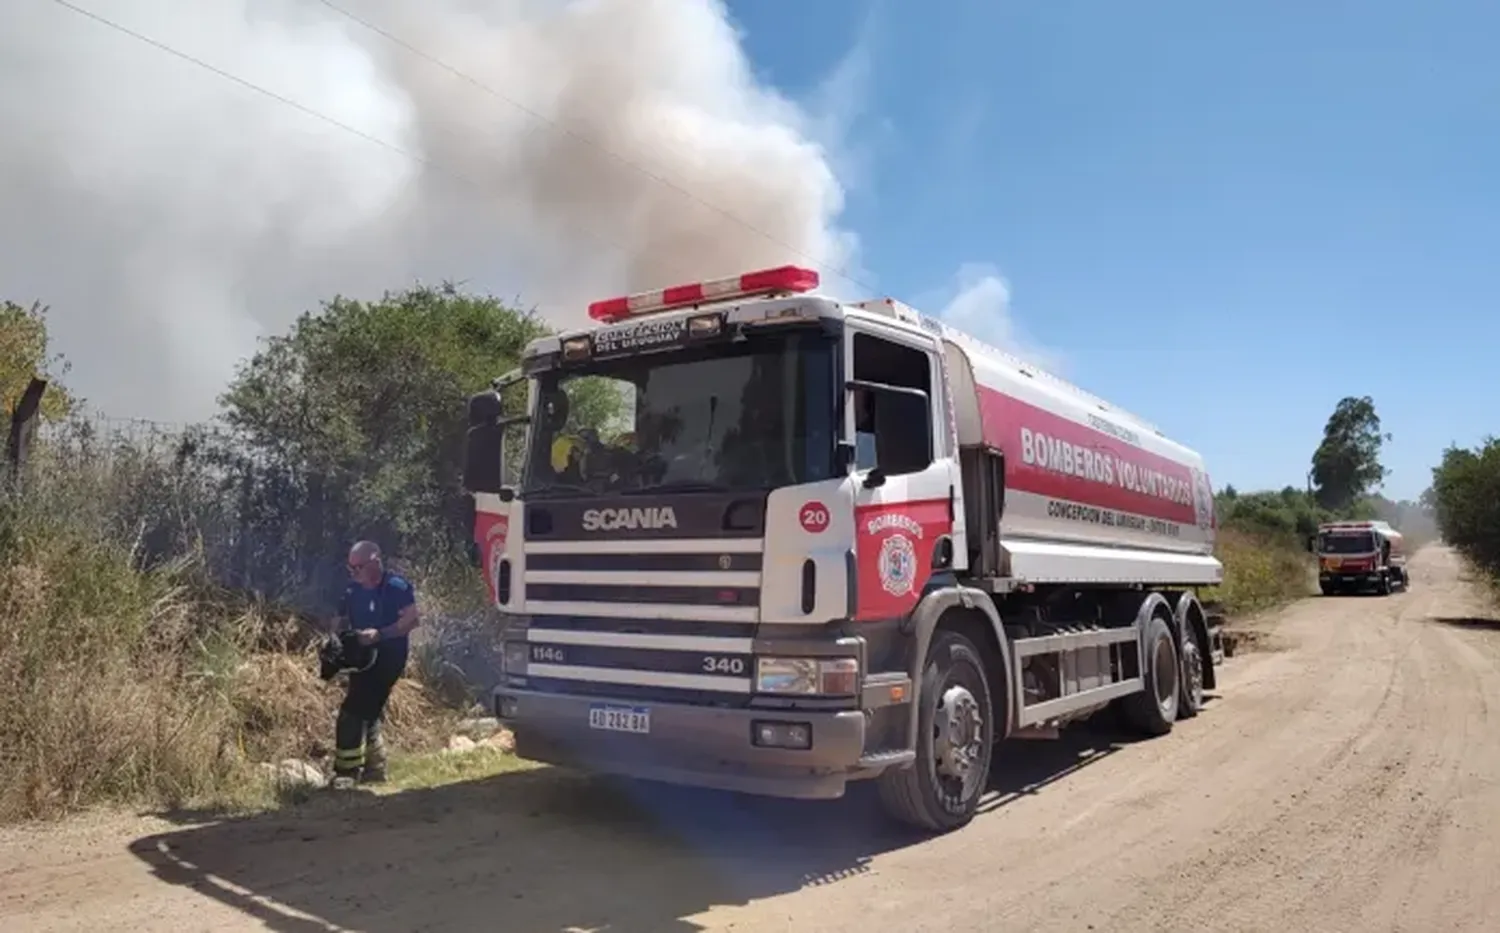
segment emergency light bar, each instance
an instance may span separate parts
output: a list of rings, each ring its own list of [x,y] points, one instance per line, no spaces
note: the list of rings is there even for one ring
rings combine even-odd
[[[729,278],[679,285],[661,290],[596,301],[588,306],[589,317],[603,323],[613,323],[632,316],[699,304],[708,301],[718,301],[776,293],[803,293],[815,289],[820,281],[818,271],[790,265],[752,272]]]

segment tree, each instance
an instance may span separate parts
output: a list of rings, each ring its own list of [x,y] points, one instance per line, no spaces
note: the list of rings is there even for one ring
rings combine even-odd
[[[1371,398],[1365,397],[1347,397],[1340,400],[1325,426],[1323,439],[1313,455],[1311,477],[1315,498],[1322,507],[1339,512],[1348,510],[1382,482],[1388,473],[1380,460],[1382,443],[1391,439],[1390,434],[1381,432],[1381,423]]]
[[[53,421],[65,418],[76,401],[56,380],[67,373],[69,367],[63,356],[49,353],[49,337],[46,324],[47,308],[36,302],[28,308],[10,301],[0,301],[0,403],[8,417],[33,377],[50,380],[41,402],[40,412],[43,418]]]
[[[1320,508],[1307,492],[1288,486],[1279,491],[1238,492],[1231,496],[1228,488],[1215,500],[1220,526],[1265,535],[1304,538],[1316,532],[1319,523],[1332,517],[1328,511]]]
[[[373,538],[392,553],[432,565],[460,554],[471,533],[472,503],[460,486],[468,397],[517,364],[525,343],[549,332],[541,322],[489,298],[466,295],[447,285],[440,288],[418,287],[371,302],[334,298],[317,313],[303,313],[287,335],[270,339],[241,369],[220,401],[235,444],[213,452],[227,466],[245,530],[236,547],[237,583],[293,597],[286,587],[323,592],[342,576],[343,549],[358,538]],[[611,398],[601,395],[578,407],[595,424],[611,413]]]
[[[1443,538],[1489,575],[1500,581],[1500,439],[1490,437],[1478,449],[1468,450],[1451,446],[1445,450],[1440,464],[1433,468],[1433,481],[1430,498],[1435,507],[1437,522]]]

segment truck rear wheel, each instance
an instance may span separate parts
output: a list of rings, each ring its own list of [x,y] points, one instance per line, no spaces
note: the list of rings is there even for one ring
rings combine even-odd
[[[1126,722],[1134,729],[1149,736],[1160,736],[1170,732],[1177,718],[1180,703],[1181,681],[1179,658],[1169,627],[1161,615],[1153,615],[1147,624],[1145,643],[1145,690],[1124,698],[1122,709]]]
[[[1189,621],[1182,634],[1180,656],[1181,680],[1181,694],[1178,708],[1177,719],[1183,720],[1195,717],[1202,710],[1204,691],[1204,659],[1196,638],[1195,631]]]
[[[877,780],[880,798],[888,814],[900,821],[931,831],[948,832],[971,822],[988,781],[994,746],[995,727],[992,698],[984,657],[970,639],[953,631],[937,631],[927,652],[920,684],[915,762],[911,767],[886,772]]]

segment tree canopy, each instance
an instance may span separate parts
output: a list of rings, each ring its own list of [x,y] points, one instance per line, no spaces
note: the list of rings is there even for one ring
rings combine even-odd
[[[1382,444],[1391,439],[1390,434],[1381,432],[1381,422],[1371,397],[1350,397],[1340,399],[1325,425],[1323,439],[1312,456],[1311,479],[1316,500],[1324,508],[1339,511],[1345,510],[1379,486],[1388,473],[1380,459]]]
[[[1476,449],[1462,449],[1452,445],[1445,450],[1440,464],[1434,468],[1430,499],[1435,507],[1438,525],[1445,540],[1492,577],[1500,581],[1500,440],[1490,436]]]
[[[12,412],[32,379],[37,377],[50,380],[42,399],[40,410],[42,418],[54,421],[65,417],[74,406],[74,398],[56,380],[67,373],[68,365],[63,356],[49,353],[49,340],[46,322],[47,307],[35,303],[28,308],[10,301],[0,301],[0,401],[7,415]]]
[[[240,370],[221,400],[225,421],[235,436],[235,470],[244,478],[241,520],[260,530],[251,545],[270,563],[252,578],[306,577],[315,565],[325,570],[311,576],[339,577],[343,550],[355,538],[372,538],[392,552],[430,560],[457,553],[471,533],[472,502],[460,487],[467,398],[516,365],[527,342],[550,331],[542,322],[489,298],[464,294],[448,286],[414,288],[369,302],[335,298],[316,313],[304,313],[285,336],[271,338]],[[609,398],[590,399],[591,419],[609,415]],[[270,541],[279,542],[273,554],[265,548]]]

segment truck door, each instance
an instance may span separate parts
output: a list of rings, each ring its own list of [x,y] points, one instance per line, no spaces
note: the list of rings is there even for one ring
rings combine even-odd
[[[934,571],[950,569],[956,554],[963,554],[962,515],[956,454],[949,447],[943,368],[939,365],[937,343],[931,336],[881,327],[873,322],[850,322],[845,334],[845,355],[849,379],[845,410],[845,432],[855,445],[854,473],[856,585],[856,619],[869,620],[903,617],[913,609]]]

